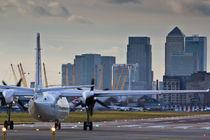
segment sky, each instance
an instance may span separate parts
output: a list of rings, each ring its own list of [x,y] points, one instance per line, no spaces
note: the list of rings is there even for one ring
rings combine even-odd
[[[33,81],[35,74],[35,58],[36,36],[37,32],[41,33],[42,62],[45,62],[49,84],[60,84],[62,76],[58,73],[61,71],[61,64],[68,63],[73,63],[74,56],[86,53],[95,53],[107,56],[116,56],[116,63],[121,64],[126,63],[126,52],[129,36],[147,36],[151,38],[152,52],[152,68],[154,72],[154,80],[158,79],[161,80],[165,71],[164,64],[165,42],[167,34],[177,25],[186,36],[198,34],[202,36],[210,37],[210,0],[0,0],[0,79],[4,80],[10,84],[15,84],[14,79],[11,71],[10,64],[13,64],[17,73],[16,64],[22,63],[26,76],[28,82]],[[210,71],[210,62],[207,61],[207,70]],[[207,49],[208,60],[210,57],[210,49]],[[210,44],[209,39],[207,44]]]

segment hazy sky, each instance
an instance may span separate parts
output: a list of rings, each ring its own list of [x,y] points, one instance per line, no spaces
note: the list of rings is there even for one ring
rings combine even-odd
[[[48,79],[50,84],[56,84],[60,83],[60,75],[58,74],[61,70],[61,63],[72,63],[75,55],[86,53],[98,53],[103,55],[116,56],[117,63],[126,63],[126,51],[128,40],[128,36],[147,36],[151,37],[152,51],[152,57],[153,61],[152,65],[154,72],[154,79],[162,80],[164,72],[164,51],[166,35],[177,25],[185,35],[189,35],[198,34],[202,36],[210,37],[210,0],[0,0],[0,67],[0,80],[3,79],[9,83],[14,85],[14,82],[10,67],[10,64],[16,65],[21,62],[25,71],[31,73],[27,76],[28,82],[34,78],[35,60],[36,33],[40,31],[41,37],[42,59],[46,64]],[[210,63],[208,60],[208,71],[210,70]],[[210,55],[210,49],[208,49],[208,59]]]

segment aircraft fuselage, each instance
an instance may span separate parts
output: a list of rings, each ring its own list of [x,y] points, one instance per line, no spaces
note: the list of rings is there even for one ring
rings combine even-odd
[[[30,99],[29,103],[29,107],[28,109],[30,116],[37,120],[41,121],[50,122],[61,121],[68,117],[69,113],[69,104],[66,98],[67,97],[59,97],[59,95],[55,92],[45,92],[41,93],[37,93],[34,97]]]

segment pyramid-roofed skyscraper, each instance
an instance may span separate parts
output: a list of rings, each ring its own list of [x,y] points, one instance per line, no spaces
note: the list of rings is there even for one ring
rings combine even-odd
[[[171,70],[172,66],[171,59],[174,52],[178,53],[180,52],[184,52],[185,36],[181,30],[177,27],[176,27],[170,32],[169,33],[166,38],[165,49],[165,75],[167,76],[171,76],[173,75]]]
[[[169,32],[168,36],[183,36],[184,37],[185,36],[183,32],[176,26],[171,32]]]

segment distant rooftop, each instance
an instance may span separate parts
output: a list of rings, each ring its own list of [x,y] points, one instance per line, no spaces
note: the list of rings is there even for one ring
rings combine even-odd
[[[176,26],[168,35],[169,36],[185,36],[181,30]]]
[[[127,43],[132,44],[150,44],[150,38],[148,37],[143,36],[139,37],[131,37],[130,35],[129,40],[129,42]]]

